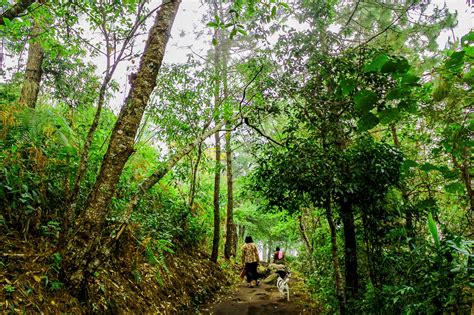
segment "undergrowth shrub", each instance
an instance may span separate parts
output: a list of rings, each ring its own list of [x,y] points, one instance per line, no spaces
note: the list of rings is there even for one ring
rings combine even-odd
[[[31,230],[39,230],[42,222],[46,222],[50,219],[60,217],[70,183],[71,165],[77,154],[77,144],[74,131],[70,128],[68,123],[63,117],[61,108],[42,107],[35,109],[25,108],[14,105],[1,105],[0,113],[0,204],[5,220],[14,227],[18,227],[26,235]]]
[[[474,242],[454,235],[447,233],[438,246],[431,244],[425,240],[419,240],[413,249],[399,252],[386,253],[383,259],[384,263],[383,268],[391,274],[391,281],[381,287],[375,287],[372,283],[368,282],[361,297],[355,302],[355,308],[362,313],[373,314],[435,314],[441,312],[446,312],[460,314],[469,314],[471,293],[469,291],[472,286],[469,282],[473,270],[473,260],[472,247]]]

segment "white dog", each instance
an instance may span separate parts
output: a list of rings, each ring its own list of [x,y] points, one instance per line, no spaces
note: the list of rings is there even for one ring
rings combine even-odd
[[[278,270],[277,272],[278,276],[277,281],[277,286],[280,292],[284,297],[286,294],[287,300],[288,302],[289,300],[289,287],[288,283],[290,279],[289,277],[290,273],[282,270]]]

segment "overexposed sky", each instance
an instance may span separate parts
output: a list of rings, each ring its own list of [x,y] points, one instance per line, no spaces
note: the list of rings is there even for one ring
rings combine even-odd
[[[197,53],[202,56],[206,56],[206,51],[211,48],[210,44],[211,38],[209,34],[196,39],[196,31],[202,31],[209,33],[202,18],[207,9],[200,2],[200,0],[186,0],[181,3],[172,31],[172,35],[167,47],[164,59],[164,63],[185,63],[188,59],[189,54]],[[458,26],[452,31],[444,31],[438,39],[438,44],[442,50],[449,38],[452,42],[452,32],[458,39],[474,28],[474,5],[470,7],[465,0],[432,0],[432,3],[439,6],[447,5],[450,12],[458,12]]]
[[[188,54],[193,53],[189,48],[190,45],[195,52],[202,52],[209,48],[210,37],[205,37],[196,41],[192,33],[196,30],[204,28],[201,19],[202,14],[206,9],[202,8],[199,0],[187,0],[182,3],[174,24],[172,32],[172,37],[168,45],[165,60],[166,63],[179,63],[186,62]],[[470,9],[466,0],[431,0],[433,4],[440,6],[447,5],[450,12],[458,12],[458,25],[454,30],[455,37],[461,37],[474,28],[474,3]],[[438,38],[438,43],[442,49],[447,41],[448,37],[452,37],[451,31],[446,31]],[[186,36],[182,37],[183,33]]]
[[[456,37],[460,38],[474,28],[474,0],[432,0],[433,3],[439,6],[446,4],[450,12],[457,12],[458,16],[458,23],[457,27],[453,30]],[[445,44],[450,36],[452,41],[452,35],[451,31],[445,31],[438,37],[438,43],[440,48],[444,48]],[[467,1],[473,2],[469,8]]]
[[[188,55],[196,53],[202,56],[206,56],[207,52],[211,47],[211,35],[212,31],[205,25],[207,21],[203,21],[203,14],[207,11],[206,7],[202,5],[200,0],[183,0],[173,26],[171,37],[168,43],[164,59],[164,63],[168,64],[173,63],[185,63],[188,59]],[[474,28],[474,5],[469,6],[465,0],[432,0],[433,3],[439,6],[446,4],[451,12],[458,12],[458,25],[453,31],[449,30],[442,33],[437,42],[442,50],[444,47],[449,38],[452,42],[452,33],[459,38]],[[128,92],[128,83],[127,76],[135,69],[132,69],[138,65],[137,61],[133,67],[130,63],[122,63],[118,68],[113,78],[121,85],[120,91],[110,102],[109,106],[116,111],[120,108],[124,99]],[[92,62],[98,66],[98,74],[102,75],[105,68],[105,62],[104,57],[99,56],[91,59]],[[7,56],[7,66],[16,65],[18,56]],[[161,0],[153,0],[151,6],[152,8],[159,4]],[[148,20],[148,26],[151,26],[154,16]],[[139,41],[135,50],[139,50],[141,45]],[[197,32],[204,33],[197,38]],[[26,54],[22,57],[26,60]],[[146,33],[142,39],[146,38]]]

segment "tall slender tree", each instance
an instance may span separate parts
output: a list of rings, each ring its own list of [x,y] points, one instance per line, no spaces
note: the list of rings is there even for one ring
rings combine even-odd
[[[233,169],[232,165],[233,161],[232,155],[232,120],[228,117],[232,111],[232,105],[229,99],[228,74],[228,67],[230,51],[230,41],[225,34],[218,42],[221,53],[221,66],[222,70],[221,74],[222,82],[223,96],[225,103],[224,113],[226,122],[225,141],[226,163],[227,194],[226,217],[226,238],[224,250],[224,257],[228,259],[236,254],[236,228],[234,223],[233,214],[234,203],[233,192]],[[224,10],[222,0],[219,3],[219,10],[220,20],[225,22],[227,21]]]

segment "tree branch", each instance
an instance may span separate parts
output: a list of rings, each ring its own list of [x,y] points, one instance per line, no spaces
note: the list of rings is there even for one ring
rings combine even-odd
[[[10,20],[11,20],[19,16],[23,12],[28,9],[29,6],[36,2],[35,0],[21,0],[5,11],[0,15],[0,25],[5,25],[4,17]]]
[[[259,133],[260,135],[269,140],[273,143],[283,147],[284,145],[275,140],[269,136],[268,136],[262,132],[259,128],[253,125],[251,125],[247,117],[245,117],[244,120],[245,124]]]

